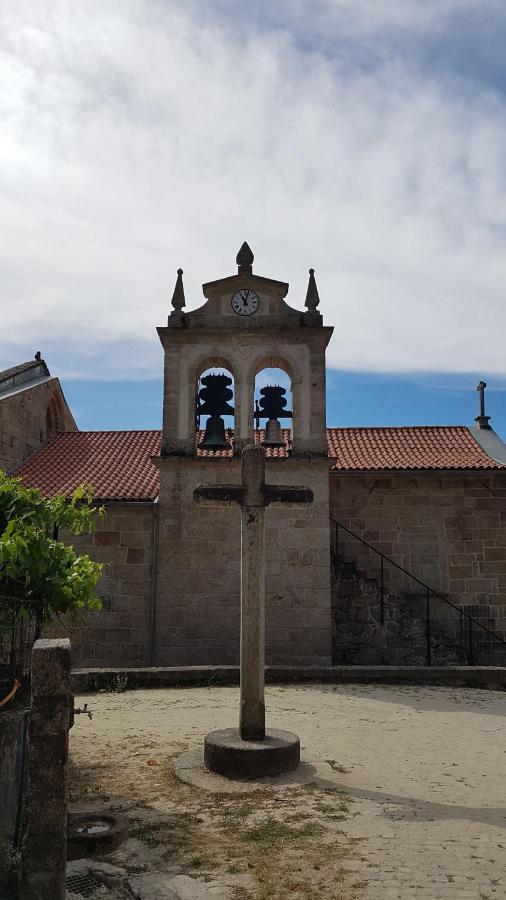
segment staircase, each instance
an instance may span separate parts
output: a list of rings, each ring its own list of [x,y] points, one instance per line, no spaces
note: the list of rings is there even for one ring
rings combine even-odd
[[[409,572],[345,526],[331,518],[330,525],[334,540],[331,550],[332,570],[332,634],[333,664],[439,666],[466,665],[506,665],[506,639],[490,627],[493,622],[480,620],[479,612],[487,612],[487,608],[459,606]],[[350,537],[367,549],[366,554],[379,568],[379,577],[373,577],[340,553],[343,535],[348,545]],[[387,588],[392,574],[397,574],[397,584],[409,584],[409,590],[403,587],[394,593]]]
[[[420,595],[394,595],[384,590],[382,603],[380,582],[357,568],[356,564],[333,554],[332,561],[332,636],[333,664],[378,665],[407,665],[418,666],[427,665],[427,632],[426,621],[417,609],[420,605]],[[433,624],[429,638],[432,665],[461,665],[466,663],[465,652],[447,636],[443,630]]]

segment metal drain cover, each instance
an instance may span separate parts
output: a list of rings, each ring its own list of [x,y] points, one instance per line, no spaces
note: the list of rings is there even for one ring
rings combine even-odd
[[[99,881],[91,874],[82,874],[78,873],[67,876],[66,881],[67,890],[83,897],[91,897],[99,887],[104,887],[103,883]]]

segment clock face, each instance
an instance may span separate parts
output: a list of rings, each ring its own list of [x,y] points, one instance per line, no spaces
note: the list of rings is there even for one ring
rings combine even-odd
[[[237,291],[232,297],[231,302],[232,309],[239,315],[246,316],[254,314],[257,310],[259,305],[259,299],[257,295],[253,290],[247,289]]]

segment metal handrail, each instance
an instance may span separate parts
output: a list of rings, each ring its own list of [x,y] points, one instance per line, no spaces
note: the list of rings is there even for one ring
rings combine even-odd
[[[371,544],[354,532],[332,517],[328,517],[335,527],[335,551],[337,557],[338,551],[338,532],[340,528],[380,557],[380,599],[381,623],[384,624],[384,567],[385,561],[400,571],[422,587],[425,591],[426,601],[427,629],[427,660],[429,667],[431,663],[430,597],[433,595],[459,613],[461,622],[463,618],[469,619],[470,649],[470,666],[474,663],[473,658],[472,629],[473,623],[501,643],[506,645],[506,640],[494,631],[480,622],[462,607],[458,606],[389,557],[378,550]]]

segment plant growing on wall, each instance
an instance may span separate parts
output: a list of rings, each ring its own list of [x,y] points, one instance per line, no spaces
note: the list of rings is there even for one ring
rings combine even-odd
[[[24,620],[35,621],[35,637],[39,636],[42,628],[56,617],[68,615],[75,620],[83,611],[100,608],[100,600],[94,591],[103,568],[84,554],[78,554],[73,547],[57,539],[62,528],[74,535],[95,530],[96,520],[104,515],[103,509],[92,506],[92,490],[82,487],[75,491],[70,502],[61,496],[46,500],[38,490],[24,487],[19,479],[9,477],[0,470],[0,640],[2,630]]]

